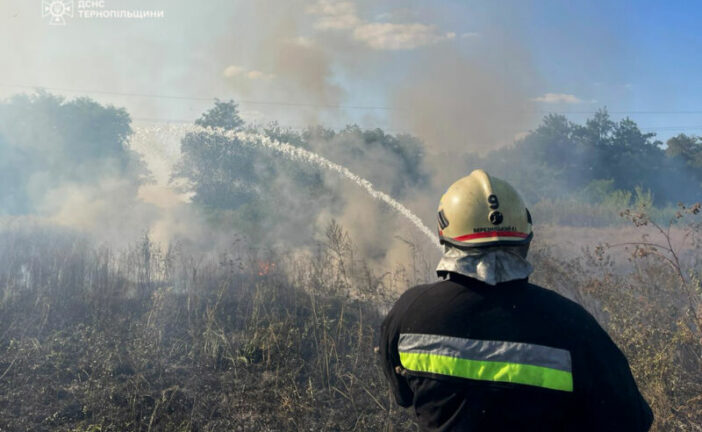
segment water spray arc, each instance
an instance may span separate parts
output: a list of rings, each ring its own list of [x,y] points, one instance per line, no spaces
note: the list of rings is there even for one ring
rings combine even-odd
[[[382,201],[407,219],[435,245],[439,247],[439,239],[413,212],[387,194],[375,189],[371,182],[355,174],[345,167],[308,150],[275,140],[265,135],[249,132],[227,130],[219,128],[204,127],[188,124],[171,124],[166,127],[171,133],[175,128],[182,137],[187,133],[204,133],[236,141],[239,144],[256,148],[260,148],[277,153],[291,160],[311,164],[335,173],[353,182],[363,189],[373,198]],[[134,141],[138,139],[145,134],[165,129],[161,126],[147,128],[139,127],[134,128],[135,132]]]

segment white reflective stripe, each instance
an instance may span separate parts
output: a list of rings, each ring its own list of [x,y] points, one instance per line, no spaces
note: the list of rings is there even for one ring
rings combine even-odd
[[[404,333],[399,336],[398,351],[406,353],[422,353],[439,355],[479,361],[489,361],[531,365],[571,372],[572,368],[570,352],[568,350],[533,344],[514,342],[471,339],[437,335],[410,333]]]

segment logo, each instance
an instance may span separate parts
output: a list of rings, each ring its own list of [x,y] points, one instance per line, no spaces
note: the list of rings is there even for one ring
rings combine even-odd
[[[73,0],[42,0],[42,17],[46,17],[49,16],[49,25],[66,25],[65,16],[72,18],[74,13],[73,8]]]
[[[165,13],[163,10],[139,9],[113,9],[107,8],[106,4],[107,0],[77,0],[77,7],[74,7],[74,0],[42,0],[42,17],[49,17],[49,25],[66,26],[66,21],[65,17],[73,18],[75,13],[78,19],[137,19],[141,20],[148,19],[161,19],[165,17]]]
[[[502,223],[503,221],[503,216],[501,212],[499,211],[492,211],[489,215],[489,219],[492,224],[494,225],[498,225]]]

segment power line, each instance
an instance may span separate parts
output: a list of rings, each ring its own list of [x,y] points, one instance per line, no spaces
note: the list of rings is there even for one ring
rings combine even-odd
[[[686,110],[664,111],[651,111],[647,110],[637,111],[616,111],[606,110],[610,114],[658,114],[656,115],[665,114],[702,114],[702,110]],[[560,114],[593,114],[599,111],[596,110],[594,111],[558,111],[542,110],[538,112],[549,114],[547,113]]]
[[[92,94],[97,94],[128,97],[138,97],[164,99],[169,99],[199,101],[215,101],[216,97],[202,97],[178,95],[145,94],[84,89],[62,88],[40,86],[0,84],[0,86],[10,88],[38,89],[45,90],[75,93]],[[276,101],[250,100],[240,99],[235,101],[239,104],[268,105],[321,108],[340,109],[377,110],[399,110],[393,107],[379,106],[341,105],[306,103],[296,102]]]
[[[252,125],[265,127],[277,125],[283,129],[289,129],[304,130],[308,128],[322,127],[327,129],[342,130],[349,126],[353,126],[355,125],[363,129],[368,130],[381,129],[384,133],[396,135],[407,134],[411,134],[411,131],[405,130],[392,129],[382,125],[374,125],[370,126],[358,125],[357,123],[337,124],[317,124],[319,125],[311,124],[304,125],[300,124],[281,124],[276,122],[262,123],[259,124],[254,122]],[[186,124],[190,125],[194,124],[195,119],[171,119],[159,118],[133,117],[131,119],[136,122],[172,124]]]
[[[77,89],[25,85],[16,85],[0,84],[1,87],[17,88],[47,90],[56,91],[77,93],[98,94],[119,96],[152,98],[169,99],[194,100],[201,101],[214,101],[216,98],[197,97],[174,95],[143,94],[137,93],[129,93],[97,90]]]
[[[50,87],[35,85],[5,84],[0,84],[0,87],[30,89],[38,89],[74,93],[93,94],[97,94],[128,97],[136,97],[179,100],[204,101],[214,101],[216,97],[209,97],[178,95],[170,95],[128,92],[122,92],[87,89]],[[307,103],[301,102],[257,100],[240,99],[235,101],[240,104],[264,105],[342,109],[373,110],[398,111],[406,111],[400,108],[385,106],[375,106]],[[620,110],[607,112],[611,114],[627,114],[646,115],[653,114],[657,115],[666,114],[702,114],[702,109],[696,110],[634,110],[630,111]],[[511,112],[516,112],[546,114],[594,114],[599,110],[579,110],[561,111],[542,109],[537,110],[516,110]]]
[[[644,130],[702,130],[702,126],[655,126],[651,127],[639,127],[639,129]]]
[[[357,125],[362,128],[367,130],[380,129],[386,133],[395,135],[404,134],[412,134],[411,130],[404,130],[392,129],[382,125],[365,126],[354,123],[349,123],[342,125],[331,125],[327,124],[321,125],[307,124],[309,125],[293,124],[278,124],[281,128],[285,128],[301,130],[311,127],[319,126],[332,129],[341,130],[349,126]],[[176,124],[180,123],[187,124],[194,124],[194,119],[173,119],[155,118],[133,117],[132,120],[139,122],[153,123]],[[669,131],[702,130],[702,126],[696,125],[688,126],[663,126],[639,127],[639,130],[646,131]],[[510,132],[526,132],[522,129],[514,129]],[[268,124],[261,124],[265,127]]]
[[[64,92],[69,92],[87,94],[96,94],[127,97],[135,97],[214,102],[217,98],[213,97],[205,97],[122,92],[85,89],[65,88],[12,84],[0,84],[0,87],[12,88],[35,89]],[[252,104],[303,107],[330,108],[335,109],[351,109],[401,111],[400,109],[384,106],[333,105],[276,101],[248,100],[237,100],[237,104]],[[640,111],[607,111],[612,114],[702,114],[702,110],[686,110],[664,111],[642,110]],[[702,126],[697,125],[687,126],[666,126],[639,127],[640,130],[654,130],[658,131],[681,130],[702,130]],[[191,123],[195,120],[154,118],[132,118],[137,121],[164,123]],[[565,111],[537,110],[533,113],[550,114],[593,114],[598,111]],[[372,126],[365,129],[374,129],[379,128],[389,133],[410,133],[405,131],[392,130],[381,125]],[[314,125],[280,125],[285,128],[303,129]],[[325,127],[334,127],[338,129],[342,129],[350,124],[343,126],[333,126],[325,125]],[[520,132],[524,131],[515,129],[514,132]]]

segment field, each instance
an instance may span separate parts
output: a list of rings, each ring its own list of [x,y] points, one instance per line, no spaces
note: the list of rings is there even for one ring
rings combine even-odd
[[[244,248],[234,240],[231,250],[214,257],[198,257],[174,245],[164,250],[147,237],[128,250],[116,251],[93,245],[87,238],[48,227],[16,228],[1,232],[0,244],[0,431],[116,431],[125,430],[148,431],[416,430],[411,413],[394,406],[378,366],[374,348],[383,313],[402,290],[426,277],[428,270],[419,257],[410,265],[381,274],[355,255],[353,243],[340,225],[328,225],[325,240],[315,251],[292,255]],[[699,281],[691,271],[700,269],[699,225],[676,225],[669,236],[688,235],[680,249],[604,246],[605,242],[636,238],[667,244],[665,236],[649,223],[629,228],[576,229],[553,226],[536,227],[538,235],[530,255],[537,270],[531,280],[578,300],[597,316],[628,356],[639,386],[656,413],[655,431],[700,430],[702,419],[702,343],[700,332]]]
[[[7,52],[0,73],[0,432],[235,431],[418,431],[413,412],[397,407],[381,370],[377,352],[381,322],[396,300],[411,286],[434,281],[442,249],[437,236],[437,212],[449,213],[447,202],[489,206],[472,214],[470,232],[521,231],[526,216],[535,230],[528,257],[535,270],[529,280],[579,303],[597,319],[627,356],[638,385],[655,413],[654,431],[702,431],[702,115],[700,2],[525,2],[423,2],[335,0],[182,1],[0,0],[0,52]],[[477,170],[480,181],[454,196],[446,188]],[[461,226],[460,218],[450,215],[440,225]],[[502,180],[518,191],[521,201],[503,187]],[[585,382],[576,371],[575,388]]]

